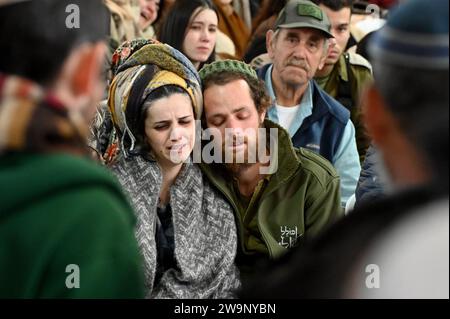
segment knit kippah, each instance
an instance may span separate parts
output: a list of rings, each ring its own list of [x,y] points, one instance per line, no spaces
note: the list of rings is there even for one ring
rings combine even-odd
[[[372,59],[387,63],[394,64],[405,67],[411,67],[425,69],[449,69],[449,4],[448,0],[434,0],[430,1],[416,0],[410,0],[401,3],[396,9],[391,12],[385,26],[375,34],[373,40],[369,46],[369,53]]]
[[[255,79],[258,79],[257,73],[251,66],[243,62],[235,60],[223,60],[219,61],[216,61],[210,64],[205,64],[199,72],[200,77],[203,82],[207,77],[213,74],[224,72],[230,72],[243,74]]]

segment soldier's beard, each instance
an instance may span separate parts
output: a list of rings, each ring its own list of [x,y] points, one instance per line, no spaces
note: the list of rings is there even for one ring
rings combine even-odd
[[[237,175],[241,173],[258,162],[258,154],[257,150],[258,146],[258,143],[256,143],[256,148],[255,146],[253,151],[248,142],[248,138],[246,137],[244,142],[245,144],[245,148],[242,152],[244,154],[239,154],[236,152],[234,152],[232,158],[232,162],[225,161],[225,166],[233,175]],[[225,144],[222,147],[222,158],[226,158],[225,152],[227,151]],[[250,156],[249,152],[253,152],[254,151],[257,153]],[[250,158],[257,159],[250,162]]]
[[[243,163],[237,164],[239,163],[226,163],[225,165],[228,171],[234,176],[238,176],[240,175],[255,164]]]
[[[228,170],[235,176],[240,174],[248,169],[253,166],[259,164],[261,160],[260,156],[266,156],[269,151],[267,148],[267,141],[262,142],[264,143],[259,143],[259,134],[258,137],[253,141],[249,141],[248,137],[244,138],[245,149],[243,150],[244,154],[240,154],[234,153],[232,159],[234,161],[230,162],[225,161],[225,165]],[[225,155],[226,148],[224,143],[222,146],[222,158],[226,158]],[[260,147],[264,149],[264,154],[260,154]],[[264,129],[261,123],[260,129]]]

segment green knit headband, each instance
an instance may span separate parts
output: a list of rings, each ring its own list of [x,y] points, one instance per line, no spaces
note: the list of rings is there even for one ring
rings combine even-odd
[[[210,64],[205,64],[199,72],[200,77],[202,82],[211,75],[222,72],[227,72],[238,73],[246,75],[251,78],[258,79],[257,73],[251,66],[243,62],[235,60],[223,60],[219,61],[216,61]]]

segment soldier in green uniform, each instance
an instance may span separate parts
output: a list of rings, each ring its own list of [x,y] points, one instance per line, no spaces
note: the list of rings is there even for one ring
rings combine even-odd
[[[344,52],[350,37],[351,0],[313,0],[327,15],[332,25],[331,32],[335,39],[335,45],[330,51],[324,67],[316,72],[315,79],[319,86],[336,99],[351,112],[351,119],[355,126],[358,151],[360,155],[360,159],[363,160],[369,141],[361,117],[361,110],[359,104],[359,97],[364,86],[373,79],[371,66],[369,62],[361,56],[355,53]]]

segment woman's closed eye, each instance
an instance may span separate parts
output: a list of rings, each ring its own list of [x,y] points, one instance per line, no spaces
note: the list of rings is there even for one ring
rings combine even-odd
[[[154,128],[156,130],[161,131],[169,128],[171,126],[167,123],[159,123],[155,125]]]
[[[189,117],[184,117],[179,119],[178,122],[179,124],[183,125],[187,125],[191,123],[193,119],[191,116],[187,116]]]

